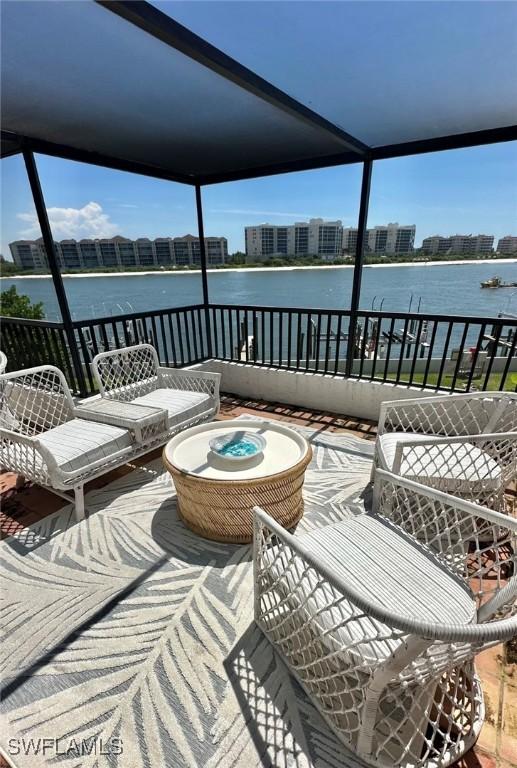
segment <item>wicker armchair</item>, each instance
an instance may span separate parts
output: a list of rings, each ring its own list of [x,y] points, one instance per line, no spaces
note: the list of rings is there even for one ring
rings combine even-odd
[[[169,436],[198,423],[211,420],[217,413],[219,408],[219,392],[220,374],[209,372],[160,367],[156,350],[152,345],[141,344],[101,353],[95,356],[92,362],[92,368],[100,390],[102,397],[110,399],[162,408],[167,410],[169,418]]]
[[[517,478],[517,393],[472,393],[388,402],[382,403],[374,460],[374,470],[379,467],[445,492],[504,511],[504,490]]]
[[[376,474],[376,512],[360,515],[299,536],[290,535],[262,510],[255,509],[254,551],[255,619],[341,741],[368,764],[380,768],[444,768],[459,759],[475,742],[484,719],[483,697],[473,662],[477,653],[514,636],[517,631],[517,576],[513,575],[517,560],[513,547],[517,530],[517,521],[490,510],[380,470]]]
[[[82,408],[76,408],[63,372],[52,366],[47,365],[0,375],[0,466],[46,488],[69,501],[75,500],[75,512],[78,519],[84,517],[84,483],[140,455],[165,442],[167,418],[148,428],[145,440],[136,441],[134,432],[108,422],[92,421],[80,415]],[[75,494],[73,500],[67,492]]]

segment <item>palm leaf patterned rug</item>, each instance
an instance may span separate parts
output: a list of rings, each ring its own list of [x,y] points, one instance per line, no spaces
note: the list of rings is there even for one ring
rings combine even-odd
[[[251,547],[213,543],[189,532],[178,518],[172,482],[159,459],[86,496],[90,517],[76,525],[70,506],[1,544],[1,562],[3,630],[2,654],[1,751],[16,768],[55,766],[62,768],[198,768],[232,768],[244,766],[347,768],[358,764],[336,740],[254,623]],[[297,530],[323,525],[363,511],[362,493],[368,482],[374,445],[346,435],[328,435],[300,429],[312,442],[314,455],[304,483],[305,514]]]

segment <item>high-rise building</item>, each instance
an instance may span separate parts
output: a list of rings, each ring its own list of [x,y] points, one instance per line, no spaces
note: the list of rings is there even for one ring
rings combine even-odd
[[[508,254],[517,253],[517,236],[508,235],[499,239],[497,247],[497,252],[504,254]]]
[[[435,235],[423,239],[421,249],[428,254],[439,254],[446,253],[450,250],[451,238]]]
[[[37,241],[19,240],[9,244],[9,246],[14,263],[22,269],[29,269],[44,270],[48,268],[48,262],[44,253],[39,249]]]
[[[480,253],[489,254],[493,251],[494,236],[481,234],[475,235],[461,235],[458,234],[445,237],[440,235],[436,235],[426,238],[422,242],[422,250],[428,254],[439,254],[443,253],[458,254]]]
[[[72,239],[63,240],[55,243],[58,264],[65,269],[148,266],[198,266],[201,260],[200,253],[199,238],[189,235],[183,237],[147,239],[143,238],[132,240],[119,236],[107,239],[83,239],[79,241]],[[23,240],[13,242],[9,245],[14,263],[21,268],[41,270],[48,269],[48,260],[42,238],[34,241]],[[205,242],[208,267],[224,264],[228,254],[226,237],[206,237]]]
[[[324,259],[331,260],[340,257],[342,246],[342,234],[343,230],[341,221],[324,221],[321,217],[304,222],[297,222],[291,225],[276,225],[266,224],[245,227],[246,256],[248,261],[263,260],[273,256],[298,256],[303,255],[320,256]]]
[[[416,232],[416,225],[400,225],[396,222],[367,229],[364,252],[380,255],[409,253],[413,251]],[[343,252],[348,255],[355,255],[357,244],[357,239],[358,229],[349,227],[343,230]]]

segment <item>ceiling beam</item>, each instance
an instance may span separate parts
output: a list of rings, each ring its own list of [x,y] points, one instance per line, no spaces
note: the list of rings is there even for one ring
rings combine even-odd
[[[369,152],[368,146],[333,123],[285,93],[188,29],[144,0],[94,0],[100,5],[216,73],[286,113],[340,141],[345,149],[354,153],[362,160]]]
[[[375,160],[408,156],[418,154],[472,147],[517,140],[517,125],[499,128],[456,134],[435,138],[382,146],[372,148],[371,157]]]
[[[190,185],[195,185],[196,181],[194,176],[171,172],[155,166],[125,159],[118,158],[65,145],[19,135],[6,131],[1,131],[2,142],[19,141],[19,149],[9,154],[14,154],[26,149],[38,154],[42,154],[112,169]]]
[[[517,126],[506,127],[465,133],[411,142],[382,146],[371,149],[367,159],[378,160],[472,147],[517,140]],[[340,153],[334,155],[281,163],[249,169],[244,171],[233,171],[207,175],[200,177],[199,182],[204,185],[235,181],[292,172],[351,164],[360,161],[354,153]]]
[[[241,170],[235,170],[205,175],[192,175],[173,173],[157,167],[74,148],[68,146],[22,136],[3,130],[0,135],[4,144],[2,157],[12,156],[20,152],[25,148],[38,153],[110,168],[117,170],[190,185],[208,185],[264,177],[286,173],[352,164],[360,161],[355,152],[344,152],[338,154],[272,164]],[[378,160],[472,147],[517,140],[517,126],[506,127],[465,133],[442,137],[377,147],[369,151],[369,159]],[[6,149],[5,144],[15,144],[14,149]]]
[[[320,169],[362,162],[355,153],[346,152],[337,154],[271,164],[253,168],[203,175],[199,177],[199,184],[208,185],[250,179],[295,172]]]

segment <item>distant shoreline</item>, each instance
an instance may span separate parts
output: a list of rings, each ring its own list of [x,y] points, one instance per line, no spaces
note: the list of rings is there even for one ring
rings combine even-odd
[[[365,264],[363,269],[376,268],[417,267],[482,264],[517,264],[517,258],[483,259],[473,259],[442,261],[419,261],[379,264]],[[138,277],[151,275],[186,275],[199,274],[201,270],[163,270],[120,272],[99,272],[68,274],[62,274],[63,279],[73,279],[95,277]],[[207,272],[213,274],[222,274],[232,272],[266,272],[312,270],[353,269],[354,265],[312,265],[310,266],[260,267],[234,267],[223,269],[208,269]],[[0,280],[52,279],[51,274],[35,274],[31,275],[17,275],[1,276]]]

